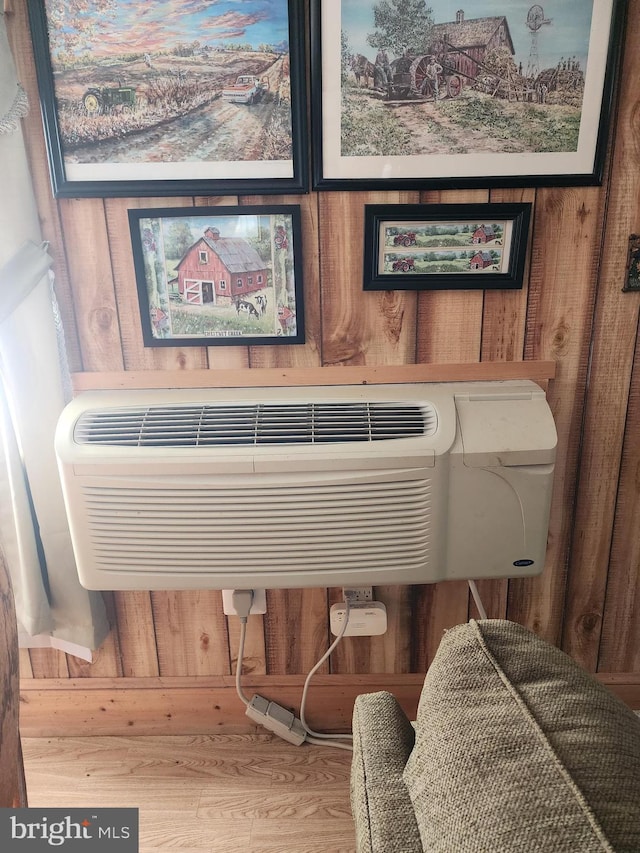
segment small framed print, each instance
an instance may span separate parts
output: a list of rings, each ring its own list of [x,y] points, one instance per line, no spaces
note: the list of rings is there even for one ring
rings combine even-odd
[[[522,287],[531,210],[530,203],[513,204],[425,205],[365,205],[364,290],[423,289],[517,289]]]
[[[132,209],[128,212],[144,342],[146,346],[189,346],[236,345],[249,346],[304,343],[304,318],[301,275],[300,207],[296,205],[151,209]]]

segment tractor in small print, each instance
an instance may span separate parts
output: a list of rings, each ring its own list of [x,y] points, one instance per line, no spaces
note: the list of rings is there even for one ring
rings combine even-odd
[[[415,262],[413,258],[402,258],[393,262],[392,267],[392,272],[408,272],[415,271]]]
[[[401,246],[408,247],[416,244],[416,234],[413,232],[404,232],[394,236],[393,244],[396,246]]]
[[[98,115],[111,112],[114,107],[121,107],[130,109],[134,108],[136,100],[136,91],[134,87],[118,85],[109,87],[91,87],[84,94],[82,98],[82,104],[87,115]]]

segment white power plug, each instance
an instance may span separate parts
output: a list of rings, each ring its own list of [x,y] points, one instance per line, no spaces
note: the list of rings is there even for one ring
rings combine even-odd
[[[350,604],[348,624],[345,631],[344,636],[374,636],[384,634],[387,629],[387,620],[386,607],[382,602],[372,601],[357,601]],[[344,623],[346,612],[346,605],[342,602],[333,605],[330,610],[330,627],[333,635],[337,636],[340,632]]]
[[[267,612],[266,589],[252,589],[253,595],[251,603],[250,614],[264,614]],[[223,611],[225,615],[238,615],[233,600],[233,596],[234,590],[222,590]]]

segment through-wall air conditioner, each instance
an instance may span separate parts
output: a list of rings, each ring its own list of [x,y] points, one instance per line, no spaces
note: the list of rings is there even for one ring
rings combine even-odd
[[[524,576],[539,573],[544,566],[557,433],[543,390],[531,381],[483,382],[397,385],[87,392],[79,395],[63,411],[56,434],[56,450],[80,580],[89,589],[283,588],[428,583],[442,580]]]

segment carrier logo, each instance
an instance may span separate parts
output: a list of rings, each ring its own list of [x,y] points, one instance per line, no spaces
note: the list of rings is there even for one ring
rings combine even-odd
[[[516,567],[528,567],[534,565],[534,561],[530,559],[521,559],[514,561],[513,564]]]
[[[28,808],[24,809],[0,809],[0,849],[14,851],[18,853],[37,853],[54,848],[61,849],[68,853],[85,853],[89,849],[86,842],[91,841],[91,851],[97,853],[138,853],[138,810],[126,808],[108,809],[45,809]]]

